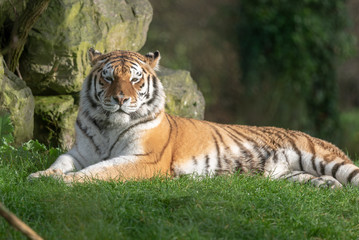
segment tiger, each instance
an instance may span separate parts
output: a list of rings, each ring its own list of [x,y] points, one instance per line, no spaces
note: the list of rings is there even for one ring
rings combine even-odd
[[[88,51],[88,56],[92,69],[84,81],[80,96],[79,110],[75,125],[76,136],[74,146],[66,153],[61,155],[48,169],[30,174],[29,180],[49,175],[70,184],[76,182],[145,180],[158,176],[174,178],[186,175],[203,177],[237,173],[242,174],[259,174],[270,179],[284,179],[296,182],[312,184],[319,187],[339,188],[347,184],[357,186],[359,182],[359,168],[336,146],[326,141],[310,136],[303,132],[274,127],[267,127],[221,124],[203,120],[198,120],[171,115],[165,112],[165,94],[163,86],[156,73],[159,69],[160,51],[151,52],[145,55],[131,51],[118,50],[103,54],[91,47]]]

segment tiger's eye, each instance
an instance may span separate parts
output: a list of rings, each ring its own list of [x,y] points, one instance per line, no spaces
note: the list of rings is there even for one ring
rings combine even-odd
[[[135,83],[139,82],[140,79],[138,78],[132,78],[131,82],[134,84]]]

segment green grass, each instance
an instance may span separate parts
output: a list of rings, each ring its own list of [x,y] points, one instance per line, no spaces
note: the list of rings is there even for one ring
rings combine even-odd
[[[61,182],[44,178],[30,183],[26,179],[31,172],[48,167],[61,152],[57,149],[48,150],[37,142],[30,142],[28,146],[19,148],[3,147],[0,158],[0,201],[37,232],[46,239],[311,239],[357,239],[359,235],[359,189],[348,187],[338,190],[318,189],[308,185],[295,184],[284,181],[271,181],[259,176],[237,175],[206,178],[201,180],[184,177],[176,179],[157,178],[140,182],[131,181],[123,183],[115,182],[99,182],[91,184],[76,184],[70,187]],[[4,219],[0,218],[0,239],[26,239],[9,225]]]

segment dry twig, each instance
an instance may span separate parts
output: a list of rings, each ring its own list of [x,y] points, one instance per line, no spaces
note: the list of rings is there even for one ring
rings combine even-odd
[[[40,236],[27,225],[22,221],[15,215],[11,212],[1,203],[0,204],[0,215],[4,217],[10,225],[11,225],[16,229],[23,233],[24,235],[30,239],[35,240],[42,240],[44,239]]]

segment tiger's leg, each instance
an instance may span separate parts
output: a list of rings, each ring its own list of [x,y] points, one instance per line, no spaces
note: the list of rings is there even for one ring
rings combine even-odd
[[[76,158],[73,155],[75,154],[71,154],[71,149],[68,153],[60,155],[57,159],[48,169],[41,171],[36,172],[31,174],[28,176],[28,180],[31,180],[45,176],[44,177],[52,176],[56,178],[61,178],[66,173],[74,171],[77,169],[81,169],[81,166]]]
[[[281,175],[281,179],[285,179],[290,181],[294,181],[302,183],[310,183],[317,187],[342,188],[342,184],[332,176],[325,175],[318,177],[303,171],[294,171],[282,176]]]
[[[151,164],[151,162],[147,159],[143,159],[136,156],[123,156],[111,159],[92,165],[81,170],[77,172],[72,172],[65,174],[62,178],[66,183],[79,182],[89,182],[95,180],[112,181],[114,180],[119,181],[123,181],[132,179],[136,180],[150,178],[160,174],[163,175],[167,174],[166,168],[161,167],[155,164]]]
[[[343,186],[338,180],[333,177],[328,175],[324,175],[320,176],[319,175],[315,175],[306,171],[295,169],[297,164],[296,162],[298,157],[294,151],[290,150],[283,149],[274,153],[266,162],[264,170],[264,175],[272,179],[283,179],[305,183],[310,183],[317,187],[339,188]]]

